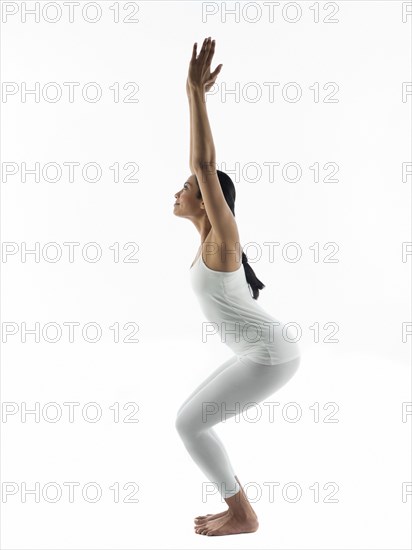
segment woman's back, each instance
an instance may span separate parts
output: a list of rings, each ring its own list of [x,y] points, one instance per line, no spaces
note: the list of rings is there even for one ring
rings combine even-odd
[[[201,309],[208,321],[213,324],[211,328],[213,334],[220,334],[222,342],[229,346],[234,353],[240,357],[246,356],[256,362],[267,365],[278,364],[300,356],[300,350],[297,343],[288,341],[284,323],[273,317],[252,298],[242,262],[235,271],[218,271],[207,266],[203,258],[207,249],[204,245],[190,269],[191,286],[197,296]]]

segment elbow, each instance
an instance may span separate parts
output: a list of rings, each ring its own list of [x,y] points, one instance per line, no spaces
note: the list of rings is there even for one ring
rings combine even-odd
[[[192,170],[197,172],[216,173],[216,160],[214,155],[207,156],[200,158],[198,158],[192,162]]]

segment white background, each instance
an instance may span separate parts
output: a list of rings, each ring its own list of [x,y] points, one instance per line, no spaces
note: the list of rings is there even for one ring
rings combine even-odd
[[[89,24],[77,6],[72,24],[63,3],[60,22],[22,18],[23,2],[12,2],[18,13],[3,19],[1,27],[1,163],[17,163],[19,173],[2,179],[1,237],[3,245],[1,269],[2,369],[1,477],[3,494],[1,547],[9,549],[167,549],[171,548],[410,549],[410,495],[402,501],[402,488],[411,491],[410,452],[411,415],[402,416],[402,404],[410,402],[410,338],[402,337],[402,325],[410,322],[410,255],[402,258],[402,243],[410,242],[410,176],[402,180],[402,163],[410,163],[411,94],[402,100],[402,82],[411,82],[411,15],[402,22],[403,2],[298,2],[286,9],[284,2],[274,8],[272,21],[267,3],[237,3],[238,18],[223,11],[236,8],[236,3],[182,1],[123,3],[100,1],[101,19]],[[220,169],[230,174],[237,188],[236,213],[241,239],[257,275],[265,284],[258,302],[277,318],[301,327],[301,370],[270,401],[276,402],[274,422],[262,404],[260,421],[254,422],[242,415],[216,427],[258,516],[261,528],[255,533],[210,539],[194,533],[193,517],[226,508],[218,494],[202,499],[202,486],[207,480],[186,451],[174,426],[176,412],[191,390],[232,354],[217,338],[202,342],[202,315],[189,284],[189,267],[201,242],[193,225],[173,215],[174,196],[189,176],[189,116],[185,84],[193,43],[209,36],[217,40],[212,69],[223,63],[214,94],[208,94],[207,107]],[[100,182],[86,182],[78,168],[73,183],[64,171],[59,182],[35,181],[31,174],[22,183],[20,168],[24,161],[31,169],[35,163],[96,162],[103,168]],[[63,331],[59,342],[22,340],[22,323],[31,328],[57,322]],[[57,483],[64,491],[56,504],[30,495],[22,502],[23,482],[31,489],[37,484]],[[29,89],[57,81],[64,95],[56,103],[20,94],[24,81]],[[85,342],[78,327],[70,344],[64,322],[99,323],[103,335],[97,343]],[[63,257],[55,263],[30,255],[22,262],[21,247],[33,249],[37,241],[41,249],[53,241],[61,247]],[[78,488],[70,504],[66,482],[99,484],[103,493],[98,503],[86,502]],[[138,165],[137,182],[113,182],[113,163]],[[86,102],[79,91],[88,82],[98,82],[104,94],[97,103]],[[84,421],[79,410],[90,401],[99,403],[103,417],[96,423]],[[102,246],[101,261],[87,262],[78,251],[91,241]],[[41,413],[50,401],[61,406],[62,420],[51,422]],[[281,410],[292,401],[303,416],[295,423],[282,417]],[[281,91],[294,81],[303,92],[299,101],[288,101]],[[281,168],[295,162],[302,171],[297,181],[286,181]],[[125,103],[124,83],[138,83],[137,102]],[[136,423],[124,423],[127,402],[137,403]],[[125,503],[129,482],[138,485],[137,503]],[[296,261],[287,260],[288,243],[296,243],[302,257]],[[127,242],[136,243],[134,263],[124,263]],[[22,407],[33,409],[38,401],[41,414],[21,420]],[[63,82],[79,82],[72,104]],[[80,242],[71,264],[64,242]],[[66,402],[78,402],[74,423],[69,422]],[[328,182],[326,163],[336,163],[335,182]],[[125,323],[138,325],[135,344],[123,341],[133,331]],[[4,83],[17,83],[17,94],[4,96]],[[112,404],[120,403],[120,422],[113,422]],[[115,103],[110,86],[120,83],[120,101]],[[113,262],[113,243],[120,243],[120,262]],[[296,503],[294,489],[281,493],[290,482],[302,492]],[[120,484],[120,502],[114,502],[112,485]],[[16,254],[4,255],[5,243],[14,243]],[[113,342],[113,324],[120,326],[120,342]],[[112,6],[118,4],[121,21],[114,23]],[[136,6],[136,23],[123,22]],[[320,181],[314,180],[313,164],[320,163]],[[18,328],[16,334],[4,337],[11,322]],[[278,163],[272,180],[266,163]],[[267,82],[277,82],[271,102]],[[266,243],[279,243],[272,258]],[[278,484],[271,502],[268,484]],[[17,494],[4,496],[11,482]],[[318,82],[320,98],[315,100],[314,85]],[[324,101],[336,89],[335,102]],[[240,94],[223,94],[224,86]],[[337,486],[334,503],[327,500]],[[328,15],[338,22],[325,23]]]

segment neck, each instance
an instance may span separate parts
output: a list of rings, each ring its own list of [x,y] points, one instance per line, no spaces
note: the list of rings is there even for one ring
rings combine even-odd
[[[196,228],[200,235],[201,243],[203,243],[204,242],[212,227],[208,218],[202,218],[202,219],[194,221]]]

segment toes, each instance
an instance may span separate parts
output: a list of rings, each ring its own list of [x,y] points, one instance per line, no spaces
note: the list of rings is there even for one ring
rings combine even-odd
[[[199,516],[195,517],[195,520],[201,520],[206,519],[206,518],[211,516],[213,514],[206,514],[208,515]]]

